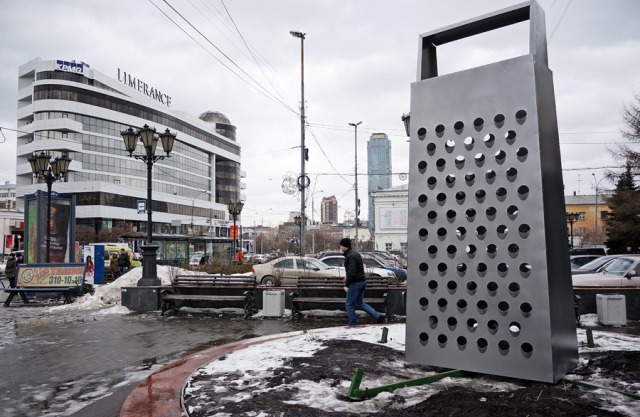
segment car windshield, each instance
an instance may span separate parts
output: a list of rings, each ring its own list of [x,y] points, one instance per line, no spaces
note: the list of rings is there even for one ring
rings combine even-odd
[[[612,261],[613,259],[614,258],[605,257],[601,257],[593,260],[585,264],[578,268],[580,270],[594,270],[599,268],[607,263]]]
[[[312,269],[316,268],[320,270],[332,269],[332,267],[319,260],[309,258],[305,259],[304,258],[304,263],[302,264],[304,269]]]
[[[634,262],[632,259],[626,258],[618,258],[603,270],[610,274],[621,276],[623,276],[627,270],[631,267]]]

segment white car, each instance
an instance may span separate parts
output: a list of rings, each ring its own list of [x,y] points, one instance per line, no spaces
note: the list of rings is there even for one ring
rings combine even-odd
[[[263,264],[254,264],[252,267],[252,272],[255,276],[257,284],[268,286],[293,286],[297,285],[298,277],[345,277],[344,269],[333,268],[318,260],[313,258],[294,256],[285,256]]]
[[[590,274],[572,275],[573,287],[615,287],[619,288],[630,287],[640,287],[640,256],[621,256],[610,263],[600,272]]]
[[[370,267],[365,265],[365,275],[373,277],[387,277],[393,284],[396,280],[396,275],[392,271],[379,267]],[[320,259],[323,263],[336,268],[340,268],[344,269],[344,262],[345,258],[341,255],[331,255]]]

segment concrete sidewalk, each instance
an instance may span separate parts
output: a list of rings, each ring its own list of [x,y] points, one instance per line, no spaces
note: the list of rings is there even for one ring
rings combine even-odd
[[[138,417],[142,416],[165,417],[182,417],[182,406],[183,390],[186,382],[193,372],[225,354],[257,344],[264,343],[269,341],[301,335],[307,331],[296,331],[277,335],[270,335],[231,343],[221,346],[213,347],[178,360],[166,366],[154,373],[138,384],[125,401],[119,417]]]

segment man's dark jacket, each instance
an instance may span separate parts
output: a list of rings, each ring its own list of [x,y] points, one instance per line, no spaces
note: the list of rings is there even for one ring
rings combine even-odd
[[[351,283],[364,281],[366,280],[363,262],[361,255],[356,251],[349,247],[343,254],[345,261],[344,265],[345,267],[347,280],[346,281],[347,288]]]

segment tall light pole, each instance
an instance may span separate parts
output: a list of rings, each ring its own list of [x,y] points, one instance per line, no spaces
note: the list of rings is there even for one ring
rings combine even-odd
[[[233,202],[229,201],[227,205],[228,210],[233,219],[233,231],[234,235],[233,248],[233,257],[237,256],[236,255],[237,249],[237,241],[238,235],[236,227],[237,218],[242,211],[244,204],[242,201]]]
[[[599,184],[603,179],[604,181],[605,177],[603,177],[598,181],[596,177],[595,173],[592,173],[593,178],[594,178],[596,198],[595,201],[595,231],[594,244],[598,244],[598,206],[599,188]]]
[[[37,178],[43,180],[47,185],[47,212],[46,235],[45,241],[46,247],[45,262],[49,264],[50,260],[51,223],[52,201],[52,186],[53,182],[63,179],[68,170],[71,160],[65,153],[61,157],[57,157],[51,162],[50,156],[43,152],[38,155],[33,155],[27,159],[31,166],[32,171]]]
[[[147,234],[145,246],[142,246],[143,258],[142,265],[143,267],[142,276],[136,285],[140,286],[161,286],[161,281],[157,276],[156,252],[159,246],[152,243],[152,231],[153,227],[152,218],[153,211],[152,188],[152,167],[158,161],[170,156],[177,134],[170,132],[168,128],[158,138],[155,128],[150,128],[146,123],[143,128],[136,131],[130,127],[127,130],[121,131],[126,152],[129,152],[129,156],[142,161],[147,164],[147,199],[146,203],[147,219]],[[144,154],[134,154],[139,139],[142,142],[145,152]],[[161,141],[163,149],[166,155],[155,155],[158,141]]]
[[[314,207],[314,201],[315,193],[322,192],[324,192],[324,190],[317,190],[319,191],[314,191],[311,197],[312,203],[312,253],[316,254],[315,253],[315,231],[316,227],[314,217],[315,212]]]
[[[261,219],[261,226],[264,230],[264,214],[272,210],[272,208],[270,208],[260,213],[262,214]],[[264,237],[263,236],[263,232],[261,232],[260,251],[261,254],[263,254],[263,241]]]
[[[301,113],[300,117],[301,123],[301,173],[298,179],[298,184],[301,194],[301,203],[300,240],[300,256],[305,256],[305,225],[306,221],[305,206],[305,190],[309,182],[308,178],[305,173],[305,161],[307,157],[305,143],[305,110],[304,87],[304,42],[306,34],[298,31],[290,31],[290,33],[293,37],[300,38],[301,42]]]
[[[191,217],[191,225],[190,223],[191,231],[192,235],[194,235],[194,210],[195,200],[199,195],[203,193],[210,194],[210,191],[206,190],[201,190],[192,198]]]
[[[357,249],[358,243],[358,228],[360,209],[360,202],[358,196],[358,185],[357,150],[357,131],[358,127],[362,122],[360,121],[356,123],[349,123],[349,125],[354,127],[355,133],[355,236],[354,249]]]

